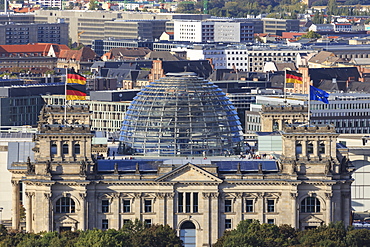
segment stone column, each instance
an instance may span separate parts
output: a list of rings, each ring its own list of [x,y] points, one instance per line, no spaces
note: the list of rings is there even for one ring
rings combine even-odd
[[[52,231],[52,223],[53,221],[51,211],[51,204],[50,199],[52,195],[51,192],[45,192],[44,195],[44,207],[45,211],[44,215],[46,216],[45,221],[45,226],[47,227],[48,231]]]
[[[142,220],[141,215],[142,206],[141,203],[141,198],[142,194],[140,193],[134,193],[133,204],[135,214],[135,218],[139,219],[137,220]]]
[[[284,122],[282,118],[279,118],[278,123],[278,130],[282,130],[283,128],[283,122]]]
[[[259,193],[258,195],[258,199],[257,204],[259,204],[259,208],[258,206],[260,213],[260,222],[261,224],[264,223],[265,207],[265,202],[263,193]]]
[[[203,239],[209,241],[207,242],[203,241],[203,245],[210,246],[211,246],[212,242],[210,241],[211,239],[211,226],[213,223],[211,220],[210,200],[211,194],[211,193],[203,193],[203,211],[202,209],[203,217],[203,223],[204,221],[203,230],[203,235],[204,233]]]
[[[86,197],[87,194],[84,192],[80,192],[79,195],[81,203],[81,210],[79,220],[79,229],[82,230],[86,230],[86,224],[85,226],[86,218],[86,199],[85,201]]]
[[[60,140],[56,141],[57,149],[57,154],[56,155],[58,158],[62,156],[61,154],[62,152],[61,148],[62,150],[62,141],[59,139]]]
[[[299,215],[298,210],[299,210],[297,206],[297,202],[296,200],[298,196],[298,193],[296,192],[291,192],[290,194],[292,201],[292,215],[293,213],[292,218],[292,227],[296,229],[298,228],[297,222],[299,221],[297,219]]]
[[[233,222],[233,228],[235,228],[239,222],[243,220],[243,216],[242,218],[243,212],[243,193],[238,193],[240,192],[236,193],[235,205],[235,209],[234,211],[236,214],[235,218],[235,222]]]
[[[220,233],[219,235],[219,199],[218,201],[219,193],[217,192],[213,193],[211,193],[211,199],[210,218],[211,236],[211,244],[215,243],[219,237]]]
[[[165,193],[156,193],[156,198],[157,196],[158,200],[156,204],[156,210],[154,211],[158,212],[157,223],[161,224],[166,225],[166,197]]]
[[[11,183],[12,181],[12,228],[18,230],[20,225],[20,194],[19,181],[12,180]]]
[[[112,196],[112,206],[111,211],[113,214],[113,220],[109,228],[112,228],[118,230],[120,229],[120,194],[118,193],[114,193]]]
[[[74,143],[74,141],[72,140],[73,141],[69,141],[68,144],[68,155],[71,157],[73,157],[73,153],[74,149],[73,151]]]
[[[86,147],[85,149],[86,141],[86,137],[84,137],[80,142],[80,156],[85,157],[89,157],[91,156],[87,156],[86,153]]]
[[[313,155],[314,157],[318,157],[318,148],[319,144],[318,146],[318,140],[314,140],[313,143]]]
[[[31,192],[25,192],[26,198],[26,231],[29,232],[33,231],[32,222],[32,199],[33,193]]]
[[[302,152],[301,156],[303,157],[307,157],[307,138],[305,138],[301,141],[302,147]]]
[[[174,229],[176,229],[176,226],[174,224],[174,193],[166,193],[166,205],[167,213],[165,217],[167,217],[167,219],[166,221],[168,225]]]
[[[342,219],[339,220],[342,220],[344,222],[345,226],[348,226],[350,223],[350,215],[349,215],[351,211],[351,192],[349,191],[343,191],[342,194],[342,203],[343,207],[342,212]]]
[[[333,194],[331,192],[327,192],[326,194],[325,192],[325,197],[326,209],[325,224],[329,224],[332,220],[332,216],[331,218],[333,212],[332,211],[332,201],[331,199]]]

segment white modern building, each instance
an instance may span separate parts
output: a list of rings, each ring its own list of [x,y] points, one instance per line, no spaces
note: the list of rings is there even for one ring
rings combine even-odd
[[[195,20],[197,21],[189,20],[174,20],[174,40],[177,41],[204,42],[225,42],[230,43],[249,42],[253,42],[253,37],[254,29],[252,21],[232,21],[227,19],[223,19],[215,20],[211,19],[206,21]]]
[[[310,123],[313,124],[331,124],[335,126],[337,133],[344,134],[369,134],[370,128],[370,94],[362,93],[332,93],[329,97],[329,105],[319,101],[310,101],[311,116]],[[284,98],[281,96],[256,96],[256,104],[251,104],[251,112],[259,112],[263,104],[264,105],[284,105]],[[307,96],[301,95],[289,95],[287,101],[287,105],[307,105]],[[251,131],[260,130],[259,128],[256,128],[256,122],[252,121],[253,130],[248,128],[248,118],[246,120],[246,131],[251,130]],[[249,113],[245,115],[248,117]]]

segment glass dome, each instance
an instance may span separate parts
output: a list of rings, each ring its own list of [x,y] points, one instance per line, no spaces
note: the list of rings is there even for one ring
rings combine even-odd
[[[189,74],[181,73],[162,78],[143,88],[134,99],[128,109],[121,128],[120,140],[123,153],[162,156],[211,156],[224,155],[230,153],[239,153],[243,143],[242,129],[235,108],[222,90],[212,83]]]

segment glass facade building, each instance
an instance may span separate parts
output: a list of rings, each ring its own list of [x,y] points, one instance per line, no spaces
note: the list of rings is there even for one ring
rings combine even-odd
[[[190,73],[174,73],[152,83],[144,88],[134,99],[128,109],[122,125],[120,136],[121,146],[124,153],[138,154],[154,156],[215,156],[235,153],[239,154],[242,148],[243,142],[242,130],[237,112],[231,102],[222,90],[215,85]]]

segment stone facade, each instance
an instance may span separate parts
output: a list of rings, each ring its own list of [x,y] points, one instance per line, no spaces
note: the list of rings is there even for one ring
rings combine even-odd
[[[280,105],[276,106],[270,105],[263,105],[261,115],[261,129],[262,132],[270,132],[274,131],[281,130],[286,123],[290,124],[297,123],[303,123],[307,122],[308,116],[308,108],[300,105]]]
[[[10,169],[12,173],[13,196],[13,228],[19,227],[19,182],[25,184],[26,229],[31,232],[50,231],[121,228],[127,220],[139,219],[149,224],[167,224],[176,229],[186,245],[194,240],[197,246],[212,246],[226,229],[235,228],[239,221],[246,219],[258,219],[261,223],[288,224],[297,229],[316,227],[334,221],[343,221],[346,225],[350,224],[350,207],[352,172],[345,149],[336,149],[337,134],[332,126],[301,126],[293,124],[283,126],[281,132],[283,143],[283,154],[272,159],[239,159],[235,157],[186,157],[182,158],[164,157],[119,157],[115,160],[94,160],[91,153],[91,135],[89,127],[89,115],[84,107],[71,107],[67,109],[67,123],[63,123],[63,107],[46,106],[40,117],[39,131],[35,138],[35,162],[14,163]],[[195,236],[187,236],[184,229],[193,231]]]

